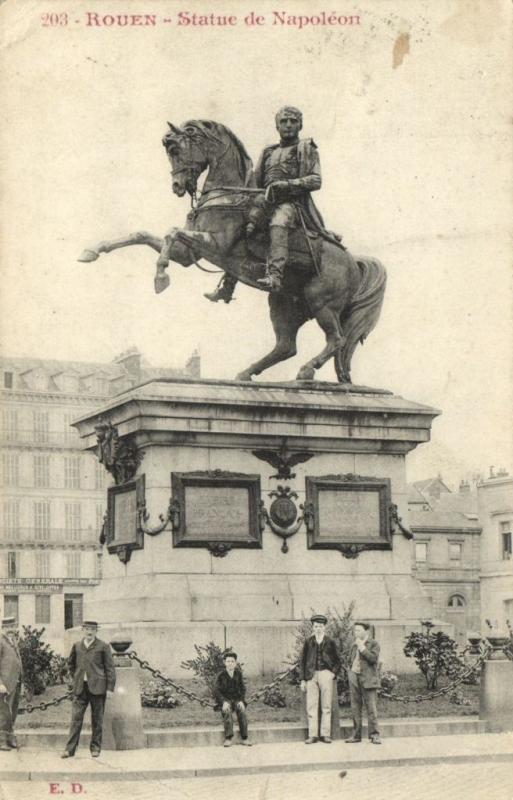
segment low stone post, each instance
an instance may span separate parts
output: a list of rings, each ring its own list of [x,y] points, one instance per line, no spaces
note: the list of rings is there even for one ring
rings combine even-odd
[[[105,710],[103,730],[103,748],[107,750],[128,750],[146,748],[146,739],[142,724],[142,709],[139,676],[139,669],[126,653],[132,643],[130,639],[116,635],[110,643],[114,651],[114,661],[116,669],[116,684],[114,693],[108,694]]]
[[[491,653],[483,665],[481,676],[479,718],[486,721],[487,731],[494,732],[513,731],[513,661],[507,658],[503,648],[509,643],[509,637],[490,634],[487,638],[492,647]]]

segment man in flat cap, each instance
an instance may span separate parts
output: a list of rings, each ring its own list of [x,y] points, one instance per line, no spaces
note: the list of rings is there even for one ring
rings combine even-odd
[[[103,717],[107,691],[114,692],[115,682],[115,669],[110,646],[96,637],[98,626],[96,621],[84,621],[82,627],[84,636],[80,641],[73,644],[68,661],[69,670],[72,676],[73,690],[72,716],[69,737],[66,747],[61,757],[66,758],[73,757],[78,746],[84,715],[88,705],[91,705],[91,716],[92,732],[90,746],[91,756],[98,757],[101,752]]]
[[[237,654],[229,649],[223,654],[224,669],[218,674],[214,689],[216,703],[215,710],[221,710],[224,728],[224,747],[232,746],[233,732],[233,712],[236,713],[242,745],[251,746],[248,736],[248,728],[245,697],[246,689],[241,668],[237,663]]]
[[[299,664],[301,686],[301,690],[306,693],[306,700],[308,723],[308,736],[304,743],[309,744],[317,742],[319,737],[319,718],[318,709],[320,696],[321,709],[320,734],[321,741],[331,744],[331,713],[333,694],[336,677],[340,669],[341,663],[335,642],[325,634],[327,619],[324,615],[316,614],[311,617],[313,635],[307,638],[304,644]]]
[[[368,737],[373,744],[381,744],[378,727],[377,712],[377,691],[380,686],[379,667],[379,659],[380,647],[378,642],[370,636],[370,625],[365,622],[355,622],[353,627],[355,640],[351,650],[350,659],[351,667],[348,674],[351,706],[354,727],[353,735],[345,741],[351,743],[361,742],[362,734],[362,706],[366,706],[368,721]]]
[[[2,620],[2,629],[0,635],[0,750],[7,751],[18,748],[14,730],[16,720],[21,689],[22,667],[22,662],[16,639],[18,625],[15,617],[7,617]]]
[[[256,187],[266,189],[262,212],[269,225],[270,241],[266,276],[256,282],[263,288],[275,293],[281,290],[284,272],[289,256],[289,231],[303,225],[298,214],[302,214],[306,227],[320,232],[325,230],[323,220],[309,193],[321,188],[320,160],[314,139],[299,139],[303,122],[301,110],[291,106],[285,106],[278,111],[275,117],[276,126],[281,141],[264,149],[255,170]],[[237,280],[227,273],[215,291],[204,295],[213,302],[223,300],[230,303]],[[247,233],[251,235],[254,225],[250,222]]]

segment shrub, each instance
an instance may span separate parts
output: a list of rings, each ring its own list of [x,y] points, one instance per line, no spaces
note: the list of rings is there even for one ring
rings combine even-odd
[[[23,680],[26,696],[29,701],[33,696],[43,693],[48,683],[48,675],[51,668],[52,661],[56,656],[50,645],[41,641],[46,628],[37,629],[30,626],[23,626],[23,632],[18,635],[18,644],[23,667]]]
[[[194,645],[196,653],[196,658],[182,662],[181,667],[184,669],[191,670],[194,674],[207,688],[212,697],[214,697],[214,688],[217,676],[224,668],[223,654],[228,650],[223,650],[211,640],[207,645],[202,646]]]
[[[69,680],[71,680],[69,673],[68,662],[66,658],[53,652],[49,667],[45,674],[44,678],[46,686],[62,685]]]
[[[142,706],[156,708],[174,708],[181,704],[180,700],[173,694],[172,687],[163,684],[157,681],[151,681],[142,688],[141,696]]]
[[[432,632],[433,623],[422,623],[423,627],[422,632],[412,632],[406,639],[404,650],[405,655],[414,659],[426,681],[427,689],[432,690],[437,689],[439,677],[444,676],[450,679],[456,678],[465,667],[464,663],[458,653],[456,642],[445,633],[440,631]]]
[[[324,613],[328,620],[326,628],[326,634],[335,641],[342,663],[342,667],[337,680],[337,690],[340,704],[347,704],[349,697],[347,670],[350,665],[350,653],[354,638],[352,630],[353,624],[352,616],[354,608],[354,601],[340,614],[337,609],[329,609]],[[305,640],[312,634],[312,626],[310,620],[303,617],[296,630],[294,649],[293,653],[287,656],[287,662],[289,666],[299,662]],[[298,667],[291,673],[290,682],[295,685],[299,684],[299,669]]]
[[[453,704],[458,705],[471,706],[471,701],[465,697],[461,690],[455,690],[449,694],[449,701]]]
[[[262,697],[262,702],[267,705],[271,707],[278,708],[285,708],[287,704],[285,696],[280,689],[276,686],[277,687],[268,688]]]
[[[394,692],[398,679],[397,675],[387,670],[383,670],[380,676],[381,686],[381,690],[385,692],[390,693]]]

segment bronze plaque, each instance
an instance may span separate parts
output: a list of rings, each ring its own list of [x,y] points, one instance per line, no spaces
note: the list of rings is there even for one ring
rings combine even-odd
[[[135,543],[137,535],[137,496],[135,486],[133,489],[116,494],[113,498],[114,508],[114,532],[113,541],[117,544]]]
[[[345,475],[308,476],[306,480],[306,509],[308,549],[335,549],[345,553],[352,551],[357,552],[368,549],[391,549],[391,536],[390,521],[391,499],[390,479],[384,478],[367,477],[349,474]]]
[[[107,522],[105,539],[109,553],[123,554],[123,559],[129,560],[131,550],[142,549],[143,545],[143,532],[140,525],[139,507],[144,506],[145,490],[145,476],[142,475],[124,484],[109,487],[107,494]]]
[[[212,545],[223,544],[228,548],[239,547],[261,548],[261,531],[259,511],[260,505],[260,480],[258,475],[250,475],[215,470],[217,471],[171,473],[172,491],[172,504],[175,510],[173,528],[173,544],[179,547],[206,547],[210,549]]]

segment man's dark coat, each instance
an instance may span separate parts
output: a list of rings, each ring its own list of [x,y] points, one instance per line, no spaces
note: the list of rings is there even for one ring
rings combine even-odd
[[[73,644],[69,658],[68,663],[73,679],[73,692],[77,697],[81,692],[86,678],[90,693],[96,695],[105,695],[107,690],[113,691],[115,684],[115,669],[110,646],[101,640],[96,638],[90,647],[86,648],[82,640]]]

